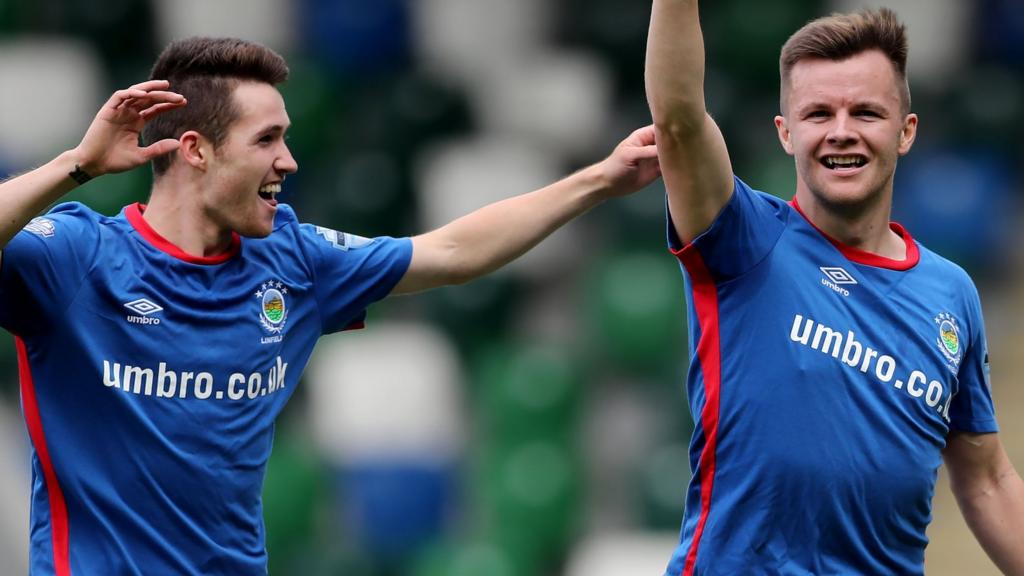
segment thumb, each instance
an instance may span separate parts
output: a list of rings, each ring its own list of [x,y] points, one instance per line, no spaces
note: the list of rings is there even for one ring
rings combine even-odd
[[[656,145],[652,144],[636,148],[634,153],[638,159],[649,159],[658,157],[658,149]]]
[[[623,155],[626,162],[633,163],[639,162],[644,160],[655,159],[658,157],[658,151],[657,146],[652,144],[653,145],[639,146],[633,146],[623,150]]]

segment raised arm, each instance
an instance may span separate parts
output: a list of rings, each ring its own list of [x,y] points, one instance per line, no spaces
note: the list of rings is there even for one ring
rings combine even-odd
[[[673,223],[680,239],[687,243],[707,229],[731,196],[733,189],[732,171],[726,146],[720,130],[706,111],[704,88],[705,59],[704,46],[696,0],[654,0],[647,47],[645,78],[648,99],[656,129],[656,139]]]
[[[983,549],[1004,574],[1024,575],[1024,483],[1010,461],[997,434],[952,433],[944,452],[944,459],[949,473],[952,490],[965,520]]]
[[[463,283],[495,270],[523,254],[564,224],[606,199],[636,192],[655,180],[659,173],[657,151],[654,145],[653,127],[647,126],[636,131],[618,145],[609,157],[570,176],[538,190],[491,204],[458,219],[436,230],[413,238],[413,253],[410,268],[391,294],[404,294],[446,285]]]
[[[69,175],[78,168],[80,179],[128,170],[144,163],[156,156],[172,151],[179,145],[174,139],[163,140],[146,147],[139,147],[138,137],[145,122],[155,114],[184,105],[185,101],[181,95],[167,91],[168,82],[159,80],[152,80],[115,92],[100,110],[77,147],[63,153],[44,165],[0,184],[0,248],[4,247],[17,232],[35,215],[79,184]]]

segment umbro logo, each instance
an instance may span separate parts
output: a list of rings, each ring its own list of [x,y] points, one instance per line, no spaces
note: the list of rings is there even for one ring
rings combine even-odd
[[[857,280],[847,271],[841,267],[820,267],[820,269],[825,276],[821,281],[822,285],[829,288],[847,298],[851,293],[842,285],[854,285],[858,284]]]
[[[843,267],[820,267],[820,270],[832,281],[836,284],[858,284],[857,280],[850,275]]]
[[[126,316],[128,322],[135,324],[156,325],[161,323],[161,319],[150,315],[163,311],[163,308],[157,304],[145,298],[141,298],[124,304],[124,306],[136,314]]]

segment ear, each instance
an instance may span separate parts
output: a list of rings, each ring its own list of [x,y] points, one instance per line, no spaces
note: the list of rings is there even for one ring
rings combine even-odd
[[[794,154],[793,148],[791,140],[791,135],[787,125],[787,122],[784,116],[779,115],[775,117],[774,122],[777,129],[778,137],[783,148],[786,153],[791,156]]]
[[[911,113],[906,116],[900,135],[898,152],[900,156],[907,154],[910,150],[916,138],[916,134],[918,125],[918,115]]]
[[[186,163],[200,170],[205,170],[209,159],[212,155],[212,148],[207,139],[195,131],[186,131],[179,139],[180,144],[178,153]]]

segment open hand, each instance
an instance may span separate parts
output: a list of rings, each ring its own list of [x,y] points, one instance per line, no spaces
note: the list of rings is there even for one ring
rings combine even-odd
[[[139,146],[139,136],[146,122],[159,113],[184,106],[187,100],[181,95],[167,90],[169,82],[162,80],[150,80],[116,92],[110,97],[97,114],[79,145],[75,149],[80,167],[93,177],[108,173],[122,172],[143,164],[156,157],[174,150],[180,145],[176,139],[165,139],[145,147]]]
[[[660,176],[660,168],[655,140],[655,133],[653,125],[648,125],[633,132],[616,147],[610,156],[600,163],[609,184],[609,196],[621,196],[631,194],[645,187]]]

